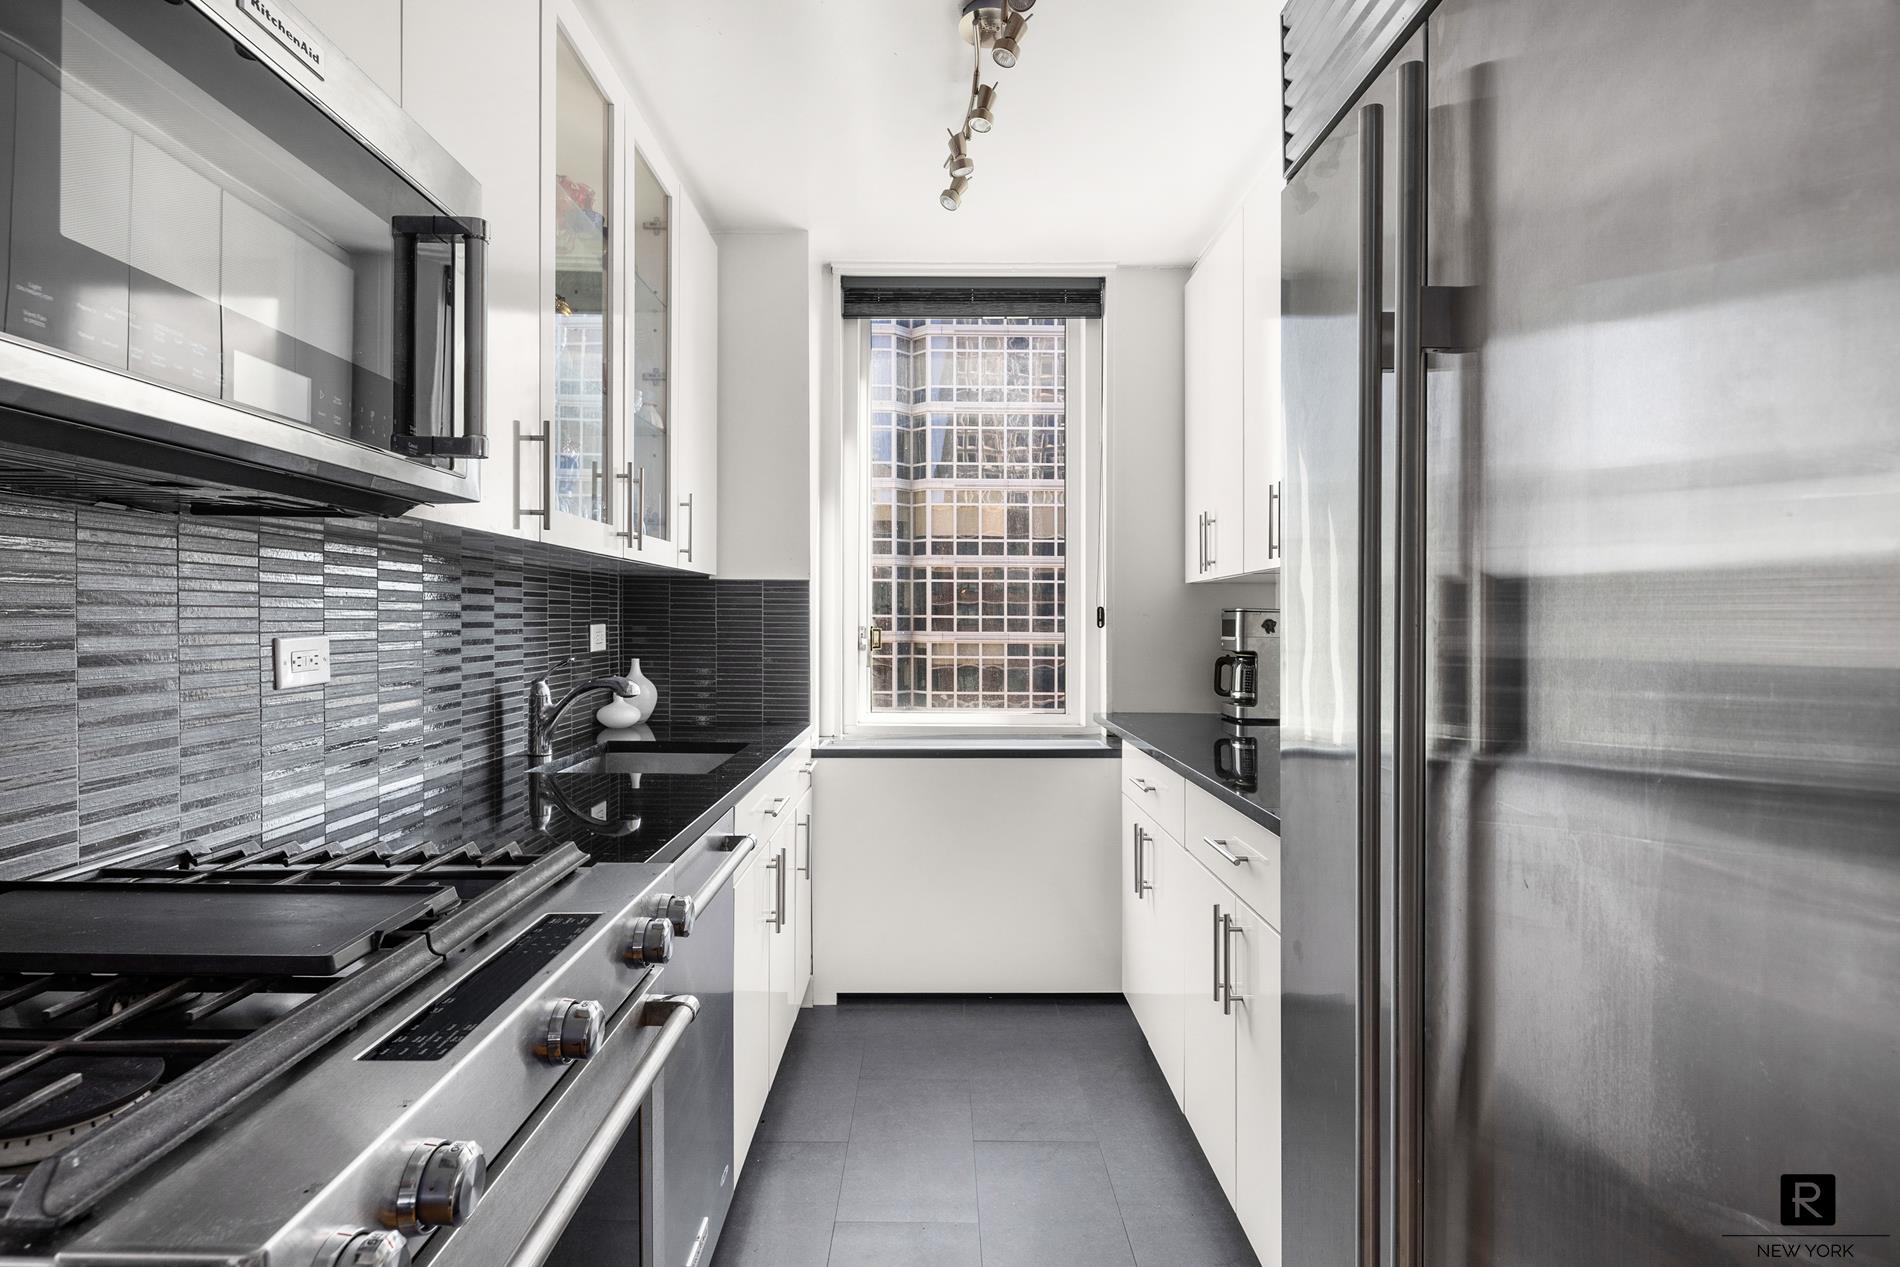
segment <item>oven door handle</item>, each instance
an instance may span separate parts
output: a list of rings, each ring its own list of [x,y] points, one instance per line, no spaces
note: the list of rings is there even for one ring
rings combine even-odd
[[[757,848],[759,843],[756,836],[747,834],[742,836],[716,870],[701,886],[692,897],[694,911],[707,911],[743,864]]]
[[[580,1153],[573,1166],[536,1219],[518,1249],[508,1261],[508,1267],[540,1267],[545,1262],[647,1098],[665,1064],[700,1011],[700,1000],[692,995],[660,995],[645,1001],[640,1022],[643,1026],[658,1026],[658,1034],[634,1071],[631,1078]]]

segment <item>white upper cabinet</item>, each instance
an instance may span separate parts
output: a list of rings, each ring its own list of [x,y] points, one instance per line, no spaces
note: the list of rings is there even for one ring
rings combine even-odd
[[[627,272],[629,183],[626,169],[628,94],[595,38],[566,0],[543,4],[540,194],[543,203],[541,367],[545,458],[543,489],[551,497],[542,539],[600,554],[615,555],[635,536],[629,526],[632,463],[625,440],[627,341]]]
[[[1242,570],[1251,574],[1279,570],[1282,544],[1281,504],[1284,485],[1284,434],[1282,414],[1279,331],[1281,178],[1277,163],[1268,165],[1249,194],[1242,208],[1243,264],[1242,301],[1242,436],[1244,503]]]
[[[537,7],[514,0],[405,0],[402,10],[406,108],[483,186],[482,212],[489,232],[487,293],[488,315],[487,421],[490,451],[481,468],[482,500],[475,504],[421,508],[417,516],[537,540],[543,527],[538,512],[546,506],[547,447],[539,439],[545,414],[541,393],[542,255],[543,188],[541,174],[540,78],[538,62],[542,23]],[[444,56],[439,34],[455,30],[458,56]],[[470,76],[469,65],[489,67],[492,73]],[[375,0],[379,11],[396,10]]]
[[[1241,217],[1235,217],[1202,257],[1187,283],[1185,302],[1185,367],[1186,577],[1190,581],[1226,578],[1242,573],[1243,539],[1242,359],[1243,237]]]
[[[1241,208],[1201,257],[1187,284],[1185,314],[1185,402],[1186,574],[1188,581],[1218,580],[1278,570],[1280,549],[1280,506],[1284,464],[1279,377],[1279,174],[1271,168],[1262,174]]]
[[[679,350],[683,337],[679,284],[683,240],[678,183],[636,114],[628,157],[633,198],[629,253],[626,410],[629,454],[623,478],[629,501],[627,516],[634,529],[624,543],[624,556],[667,566],[676,565],[679,516],[675,514],[675,471],[680,427]]]
[[[674,534],[679,568],[710,575],[717,571],[718,533],[717,497],[718,453],[719,247],[690,196],[677,199],[680,270],[680,284],[677,294],[678,348],[674,413],[679,438],[674,453]]]

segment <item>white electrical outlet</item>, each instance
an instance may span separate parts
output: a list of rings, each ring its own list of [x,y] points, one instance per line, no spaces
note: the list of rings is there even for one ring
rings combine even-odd
[[[283,690],[323,684],[331,681],[331,658],[329,640],[326,636],[273,637],[274,690]]]
[[[589,625],[589,652],[603,652],[607,650],[607,627],[605,623],[594,623]]]

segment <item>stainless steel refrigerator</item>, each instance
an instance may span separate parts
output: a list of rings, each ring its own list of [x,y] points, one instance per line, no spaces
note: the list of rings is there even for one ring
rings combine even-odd
[[[1900,1262],[1900,4],[1874,0],[1444,0],[1296,170],[1284,194],[1282,349],[1288,453],[1283,577],[1284,1262],[1298,1267],[1740,1263],[1793,1254]]]

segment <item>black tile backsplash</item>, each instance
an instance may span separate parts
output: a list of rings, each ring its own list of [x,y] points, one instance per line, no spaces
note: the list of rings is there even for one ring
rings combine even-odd
[[[183,846],[199,852],[235,844],[286,848],[458,837],[464,771],[524,747],[526,682],[572,656],[562,674],[622,672],[633,655],[661,691],[660,717],[677,725],[802,721],[809,716],[809,587],[805,581],[731,581],[624,571],[582,555],[409,520],[266,520],[187,517],[16,500],[0,508],[0,878],[15,877],[151,846]],[[320,688],[272,691],[270,642],[274,636],[321,633],[331,638],[332,682]],[[587,654],[589,623],[608,625],[610,652]],[[574,708],[573,740],[592,714],[586,701]]]

